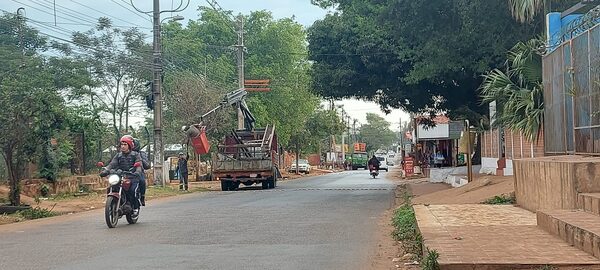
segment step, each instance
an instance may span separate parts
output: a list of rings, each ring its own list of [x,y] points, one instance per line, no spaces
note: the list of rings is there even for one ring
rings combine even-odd
[[[577,199],[577,204],[579,208],[587,212],[600,216],[600,193],[579,193]]]
[[[580,210],[550,210],[546,211],[537,211],[537,222],[538,226],[549,233],[559,237],[569,244],[592,255],[597,258],[600,258],[600,216]]]

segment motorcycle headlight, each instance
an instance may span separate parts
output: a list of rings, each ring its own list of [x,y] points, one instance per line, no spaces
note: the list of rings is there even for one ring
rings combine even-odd
[[[120,177],[118,175],[114,174],[109,176],[108,181],[110,185],[115,185],[120,181]]]

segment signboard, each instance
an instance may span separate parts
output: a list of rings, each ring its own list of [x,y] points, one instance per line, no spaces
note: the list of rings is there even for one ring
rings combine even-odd
[[[414,161],[412,157],[405,157],[404,160],[404,165],[405,175],[408,177],[412,176],[414,173]]]
[[[354,146],[354,151],[361,152],[366,152],[366,143],[355,143]]]

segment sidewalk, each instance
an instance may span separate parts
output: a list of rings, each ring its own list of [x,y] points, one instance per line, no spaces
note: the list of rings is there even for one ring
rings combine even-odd
[[[452,205],[415,205],[414,207],[419,229],[423,237],[425,246],[431,250],[436,250],[440,255],[438,261],[443,269],[537,269],[546,265],[557,267],[552,269],[600,269],[600,261],[592,256],[547,233],[537,226],[535,213],[510,205],[458,204]]]

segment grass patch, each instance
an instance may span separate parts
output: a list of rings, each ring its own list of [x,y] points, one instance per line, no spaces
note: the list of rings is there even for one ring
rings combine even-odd
[[[492,204],[497,205],[510,204],[514,204],[516,201],[514,194],[503,194],[499,196],[495,196],[492,198],[488,199],[483,202],[483,204]]]
[[[392,223],[394,227],[393,236],[395,240],[400,241],[405,252],[415,254],[421,261],[423,252],[423,240],[418,228],[414,210],[411,203],[410,195],[407,190],[403,187],[403,202],[401,206],[395,210],[392,220]]]
[[[421,266],[423,270],[440,270],[440,266],[438,262],[439,254],[436,250],[431,250],[427,249],[427,255],[423,258],[421,262]]]
[[[26,220],[30,220],[49,217],[55,216],[59,215],[57,213],[52,211],[52,209],[42,208],[38,206],[37,207],[25,210],[19,211],[12,215],[14,215],[18,217],[22,217],[22,219]]]
[[[539,270],[556,270],[557,268],[553,266],[549,265],[545,265],[536,269]]]

